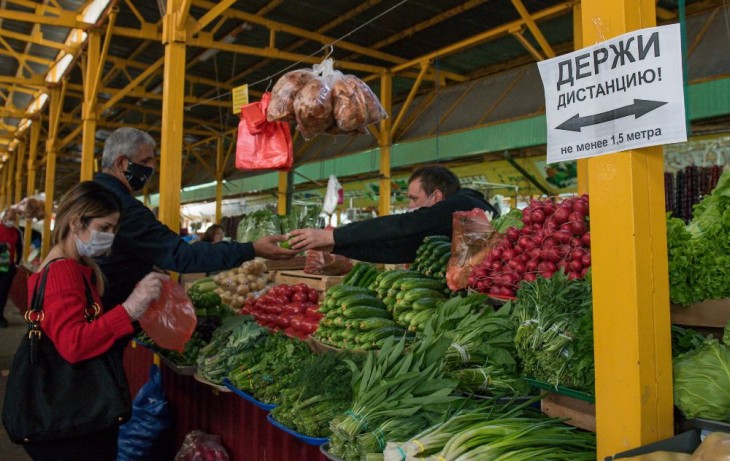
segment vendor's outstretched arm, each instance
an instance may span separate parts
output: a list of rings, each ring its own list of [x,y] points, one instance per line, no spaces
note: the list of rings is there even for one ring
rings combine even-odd
[[[312,249],[316,250],[331,251],[334,245],[334,241],[333,230],[329,229],[298,229],[290,232],[289,242],[293,250],[299,251]]]

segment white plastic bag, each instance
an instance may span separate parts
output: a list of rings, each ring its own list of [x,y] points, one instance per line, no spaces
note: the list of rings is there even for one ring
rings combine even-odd
[[[339,191],[342,187],[337,179],[334,175],[330,175],[327,188],[326,194],[324,199],[323,210],[327,215],[332,215],[334,212],[338,203],[339,197]]]

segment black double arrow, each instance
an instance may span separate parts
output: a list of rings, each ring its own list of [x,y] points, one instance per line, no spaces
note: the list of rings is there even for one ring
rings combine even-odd
[[[667,104],[667,102],[635,99],[632,104],[598,114],[581,117],[579,113],[557,126],[556,129],[576,132],[580,132],[582,127],[603,123],[624,117],[633,115],[638,118],[650,112],[663,105]]]

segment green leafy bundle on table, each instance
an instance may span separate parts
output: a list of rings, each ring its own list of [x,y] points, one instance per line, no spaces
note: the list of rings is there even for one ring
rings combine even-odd
[[[459,381],[459,389],[467,392],[503,396],[527,395],[528,389],[520,375],[517,364],[517,352],[515,346],[515,334],[516,326],[507,307],[496,312],[486,304],[487,296],[480,294],[472,294],[467,296],[451,298],[442,305],[430,322],[430,327],[451,341],[445,356],[445,368],[450,377]]]
[[[282,333],[276,333],[268,337],[250,353],[241,355],[233,367],[229,368],[228,378],[234,386],[264,402],[272,404],[281,404],[281,396],[284,391],[295,387],[295,376],[297,369],[295,365],[311,356],[312,352],[306,344],[299,340],[290,338]]]
[[[233,316],[225,319],[222,324],[214,333],[210,343],[200,350],[197,360],[198,374],[208,381],[217,384],[222,384],[222,380],[227,376],[228,372],[236,367],[240,361],[257,349],[258,344],[268,335],[268,330],[258,325],[252,316]]]
[[[517,299],[504,306],[513,309],[513,314],[518,323],[515,339],[516,350],[523,367],[523,375],[556,386],[560,386],[590,393],[594,392],[595,375],[593,333],[591,276],[589,271],[584,279],[570,280],[565,273],[559,271],[547,279],[540,276],[533,282],[523,281],[517,293]]]
[[[201,349],[208,344],[208,340],[201,335],[196,329],[189,340],[185,344],[182,352],[165,349],[159,346],[142,330],[135,336],[135,340],[151,349],[155,352],[164,357],[177,366],[184,367],[195,366],[197,361],[197,357]]]
[[[491,222],[496,232],[505,233],[508,228],[513,227],[520,229],[522,228],[524,224],[522,220],[523,214],[521,210],[514,208],[509,211],[509,212],[494,219]]]
[[[473,460],[508,460],[512,461],[553,460],[590,461],[595,460],[596,439],[595,434],[579,430],[575,427],[566,426],[559,420],[542,416],[528,406],[530,401],[517,405],[510,403],[500,404],[495,400],[482,402],[476,407],[457,412],[440,424],[435,425],[408,439],[395,439],[387,444],[384,454],[385,461],[420,460],[434,461]]]
[[[370,350],[363,366],[354,373],[353,403],[350,409],[334,418],[331,423],[332,434],[330,452],[349,461],[359,460],[382,452],[386,441],[414,434],[443,418],[455,406],[460,406],[464,398],[452,394],[457,385],[456,381],[445,377],[443,367],[443,357],[451,341],[437,335],[427,327],[421,340],[406,348],[406,338],[396,341],[392,338],[386,340],[378,354]]]
[[[724,172],[720,178],[714,190],[694,207],[692,220],[687,227],[681,219],[668,216],[667,223],[667,232],[670,296],[671,301],[677,304],[686,305],[709,299],[721,299],[730,297],[730,172]]]
[[[331,433],[329,423],[334,417],[349,408],[352,402],[352,379],[353,369],[362,361],[359,354],[353,354],[328,352],[320,355],[312,355],[301,362],[297,367],[292,377],[293,386],[282,391],[280,405],[272,410],[272,415],[276,420],[300,433],[313,437],[328,437]]]

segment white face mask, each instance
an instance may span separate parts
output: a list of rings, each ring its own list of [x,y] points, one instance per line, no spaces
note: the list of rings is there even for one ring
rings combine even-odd
[[[408,210],[410,212],[415,211],[421,208],[429,206],[428,204],[431,199],[433,198],[434,194],[435,193],[431,193],[423,203],[422,205],[413,207]]]
[[[80,256],[90,257],[94,257],[102,255],[108,252],[111,248],[114,240],[115,234],[111,233],[101,232],[95,230],[91,230],[91,238],[89,242],[84,242],[77,238],[76,239],[76,244],[77,250]]]
[[[13,227],[15,226],[15,222],[11,220],[7,220],[9,221],[3,221],[3,225],[5,225],[7,227]]]

